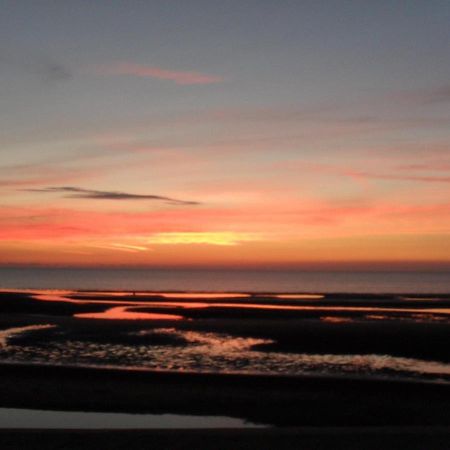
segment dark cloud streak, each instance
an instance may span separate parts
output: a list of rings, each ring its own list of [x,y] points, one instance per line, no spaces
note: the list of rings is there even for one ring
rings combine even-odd
[[[38,78],[45,83],[51,83],[65,81],[72,78],[72,74],[69,68],[47,56],[38,53],[22,52],[13,52],[4,49],[0,49],[0,64],[5,67],[9,67],[16,71],[20,71]]]
[[[60,187],[49,187],[41,189],[27,189],[26,192],[57,193],[65,194],[64,198],[82,199],[105,200],[146,200],[163,201],[170,204],[177,205],[198,205],[200,202],[182,200],[164,196],[140,194],[132,194],[123,192],[111,191],[102,191],[86,189],[69,186],[62,186]]]

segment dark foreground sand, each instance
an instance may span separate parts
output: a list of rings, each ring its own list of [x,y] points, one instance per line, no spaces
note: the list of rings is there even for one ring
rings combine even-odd
[[[126,372],[119,370],[4,365],[0,367],[0,398],[2,407],[14,407],[63,410],[169,413],[201,415],[228,415],[271,425],[263,429],[125,430],[0,430],[0,446],[1,450],[16,449],[97,449],[146,449],[163,450],[192,449],[237,450],[241,449],[370,450],[446,450],[450,448],[449,386],[410,382],[396,382],[381,380],[354,380],[334,378],[283,377],[261,376]]]
[[[200,415],[228,416],[242,418],[254,423],[284,426],[450,426],[450,416],[447,409],[450,404],[450,386],[419,382],[323,377],[296,377],[157,372],[136,372],[119,370],[46,366],[2,365],[0,369],[0,407],[86,411],[103,411],[159,414],[164,413]]]
[[[136,449],[169,450],[245,450],[251,449],[264,450],[380,450],[448,450],[450,445],[450,428],[276,428],[270,429],[236,430],[138,430],[116,431],[105,430],[93,431],[71,431],[0,430],[0,447],[4,450],[30,449],[43,450],[51,449],[80,450],[117,450],[121,449],[132,450]]]
[[[172,413],[198,415],[224,415],[243,418],[253,422],[267,424],[269,428],[247,429],[93,430],[0,430],[0,449],[42,449],[91,450],[140,449],[169,450],[186,449],[237,450],[241,449],[370,450],[448,450],[450,446],[450,416],[447,411],[450,400],[450,386],[414,382],[399,382],[357,379],[226,375],[126,372],[119,370],[13,365],[1,365],[0,370],[0,407],[86,411]]]

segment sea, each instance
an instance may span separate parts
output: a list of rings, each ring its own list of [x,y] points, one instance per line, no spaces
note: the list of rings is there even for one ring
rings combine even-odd
[[[0,289],[62,289],[128,291],[177,291],[216,292],[295,293],[299,292],[342,293],[364,293],[381,294],[385,293],[432,294],[450,293],[450,271],[433,272],[403,271],[309,271],[279,270],[203,270],[97,268],[93,269],[28,267],[17,268],[7,267],[0,267]]]

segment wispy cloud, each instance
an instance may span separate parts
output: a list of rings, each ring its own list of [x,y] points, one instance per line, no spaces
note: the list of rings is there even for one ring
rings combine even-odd
[[[450,175],[433,175],[420,173],[422,171],[435,171],[445,172],[450,170],[449,165],[444,163],[438,168],[433,164],[412,164],[398,165],[393,167],[390,172],[378,170],[368,170],[337,165],[329,164],[298,161],[285,161],[275,166],[286,168],[293,170],[301,170],[306,173],[341,176],[352,178],[356,180],[372,179],[377,180],[405,181],[431,183],[450,183]]]
[[[143,194],[136,194],[114,191],[105,191],[93,190],[69,186],[63,186],[59,187],[49,187],[41,189],[27,189],[28,192],[55,193],[63,193],[65,198],[83,199],[106,200],[149,200],[162,201],[176,205],[196,205],[200,202],[192,201],[187,201],[164,196]]]
[[[224,81],[222,77],[194,71],[179,71],[169,70],[156,66],[150,66],[141,64],[126,62],[117,62],[115,63],[95,66],[95,73],[103,75],[122,75],[133,76],[143,78],[153,78],[171,81],[179,85],[197,85],[219,83]]]
[[[432,88],[424,89],[419,89],[412,91],[406,91],[397,96],[402,102],[406,102],[408,104],[427,105],[449,103],[450,101],[450,83],[448,84]]]
[[[132,245],[120,243],[113,243],[115,242],[108,244],[90,244],[89,247],[97,248],[101,249],[112,250],[130,253],[133,253],[146,252],[151,250],[147,247],[139,245]]]
[[[350,177],[359,178],[377,179],[382,180],[405,181],[417,182],[434,183],[450,183],[450,176],[438,176],[412,175],[390,174],[386,174],[367,171],[349,170],[342,173],[342,174]]]
[[[436,162],[431,162],[422,163],[406,164],[396,165],[396,169],[404,171],[431,171],[446,172],[446,171],[450,172],[450,162],[441,161]]]

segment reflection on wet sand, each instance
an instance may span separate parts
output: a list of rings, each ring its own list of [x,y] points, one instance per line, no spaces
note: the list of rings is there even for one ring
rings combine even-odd
[[[249,294],[235,293],[158,293],[157,295],[167,298],[193,299],[214,299],[235,298],[247,298],[251,296]]]
[[[97,304],[144,307],[149,307],[159,309],[175,308],[186,309],[200,308],[204,309],[223,308],[249,310],[302,311],[309,311],[321,313],[340,313],[344,312],[353,313],[386,313],[429,314],[450,315],[450,308],[441,308],[437,307],[423,308],[390,307],[380,306],[365,306],[293,305],[277,304],[278,299],[294,299],[319,298],[319,295],[307,294],[297,294],[293,297],[289,294],[279,294],[265,297],[273,299],[273,303],[206,302],[192,301],[182,301],[191,299],[234,298],[247,298],[252,296],[246,294],[226,293],[213,294],[209,293],[136,293],[136,296],[154,296],[180,299],[180,301],[153,300],[149,301],[141,300],[132,301],[128,295],[124,300],[101,298],[96,298],[100,293],[82,292],[83,299],[71,298],[70,295],[79,294],[73,291],[33,291],[33,298],[40,301],[63,302],[78,304]],[[158,313],[131,312],[125,308],[115,308],[103,313],[80,314],[76,317],[91,318],[120,319],[157,319]],[[117,293],[112,293],[114,298],[118,297]]]
[[[183,316],[170,314],[156,313],[136,312],[138,311],[129,310],[129,307],[115,307],[103,312],[93,313],[83,313],[75,314],[75,317],[79,318],[92,319],[99,319],[122,320],[178,320],[183,319]]]
[[[345,323],[352,322],[353,320],[353,319],[346,317],[326,316],[322,316],[324,317],[320,317],[320,320],[324,322],[333,323]]]
[[[73,340],[59,342],[50,340],[45,346],[39,346],[10,344],[0,349],[0,356],[5,360],[11,359],[15,362],[25,362],[62,364],[98,367],[125,367],[129,369],[142,369],[215,373],[238,373],[295,375],[316,373],[323,374],[344,374],[389,376],[394,372],[399,377],[415,377],[431,379],[441,382],[450,382],[450,364],[381,354],[336,354],[292,353],[259,350],[258,346],[273,343],[270,339],[232,336],[224,333],[220,333],[179,330],[172,328],[158,328],[139,331],[140,336],[172,336],[180,344],[168,345],[132,345],[124,343],[84,342]]]
[[[439,297],[416,297],[403,296],[399,297],[400,300],[413,302],[416,301],[420,302],[421,301],[434,302],[438,302],[442,299]]]
[[[76,292],[72,292],[72,295],[76,293],[77,297],[90,297],[94,296],[96,297],[100,296],[113,297],[153,297],[162,298],[185,299],[215,299],[238,298],[247,298],[251,296],[250,294],[240,293],[218,293],[198,292],[200,293],[192,292],[147,292],[131,291],[115,292],[101,291],[89,292],[78,291]]]
[[[316,294],[256,294],[196,293],[153,293],[141,292],[131,293],[72,291],[27,291],[27,295],[5,296],[4,312],[11,307],[11,317],[2,320],[8,329],[0,332],[0,358],[9,362],[22,362],[98,366],[118,366],[126,368],[204,372],[233,372],[296,375],[303,373],[377,375],[400,377],[415,377],[450,381],[450,365],[438,361],[448,361],[447,340],[448,335],[449,299],[443,296],[441,303],[407,304],[398,295],[362,299],[356,294],[349,297],[325,295],[323,301],[316,301]],[[50,325],[18,326],[43,320],[58,327],[54,330],[40,330]],[[105,319],[104,322],[81,319]],[[293,314],[298,310],[312,313]],[[270,311],[287,311],[276,315]],[[257,310],[269,311],[262,315]]]

